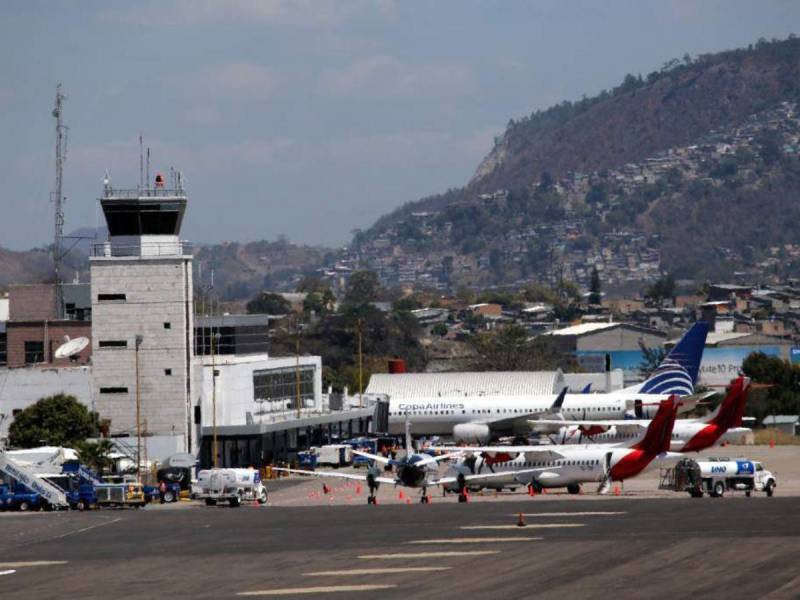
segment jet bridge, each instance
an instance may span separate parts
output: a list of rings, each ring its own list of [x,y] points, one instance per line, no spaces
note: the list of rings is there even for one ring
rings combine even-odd
[[[13,460],[2,450],[0,450],[0,472],[20,483],[33,492],[37,493],[48,502],[51,506],[58,507],[67,507],[68,503],[65,493],[57,486],[37,476],[35,472],[28,467],[21,464]]]

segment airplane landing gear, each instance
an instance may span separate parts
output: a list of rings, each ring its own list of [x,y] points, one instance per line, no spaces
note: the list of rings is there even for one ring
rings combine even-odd
[[[424,486],[422,489],[422,494],[420,498],[420,502],[423,504],[429,504],[430,502],[430,496],[427,495],[427,490]]]
[[[373,505],[377,504],[377,498],[373,495],[372,494],[368,496],[367,501],[368,505]]]

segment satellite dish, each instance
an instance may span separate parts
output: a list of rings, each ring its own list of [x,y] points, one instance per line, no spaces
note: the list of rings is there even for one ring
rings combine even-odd
[[[54,355],[56,359],[71,358],[76,356],[88,346],[90,341],[88,337],[81,337],[69,340],[57,348]]]

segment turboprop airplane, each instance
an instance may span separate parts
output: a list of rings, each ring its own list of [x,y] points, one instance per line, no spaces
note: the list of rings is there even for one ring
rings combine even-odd
[[[679,401],[674,395],[660,402],[658,411],[641,438],[629,447],[610,444],[527,446],[480,446],[459,448],[467,456],[447,471],[446,475],[449,480],[455,478],[458,485],[447,485],[445,489],[452,491],[458,490],[462,495],[476,474],[487,473],[499,476],[490,483],[506,486],[517,484],[529,485],[535,489],[565,487],[572,494],[579,493],[581,483],[599,482],[598,493],[607,493],[612,481],[623,481],[637,475],[655,459],[668,452]],[[524,473],[530,469],[538,469],[530,473]]]
[[[528,435],[531,431],[531,420],[551,416],[552,395],[522,396],[461,396],[426,398],[390,398],[389,413],[389,434],[402,433],[402,423],[407,419],[411,421],[415,435],[451,436],[457,442],[484,443],[505,435]],[[689,410],[693,404],[686,395],[692,394],[708,330],[708,323],[698,322],[689,329],[669,353],[656,371],[643,383],[616,392],[592,394],[567,394],[562,407],[563,414],[569,418],[602,420],[646,417],[664,399],[673,394],[684,396],[681,410]]]
[[[742,426],[744,410],[749,390],[750,380],[742,376],[733,381],[724,399],[714,411],[706,417],[695,419],[677,419],[672,432],[670,449],[674,452],[696,452],[713,446],[722,440],[726,434],[739,435],[750,430]],[[535,426],[546,425],[560,427],[557,434],[548,436],[554,444],[617,443],[626,443],[639,436],[650,424],[651,420],[593,420],[567,419],[563,418],[553,419],[542,419],[530,422]]]
[[[420,501],[426,504],[430,502],[430,497],[427,493],[427,488],[447,485],[456,486],[464,497],[464,487],[470,482],[476,482],[500,477],[532,475],[545,469],[541,467],[529,467],[507,470],[500,474],[488,473],[466,474],[460,473],[451,477],[442,477],[439,473],[439,462],[457,457],[462,454],[461,450],[436,456],[414,452],[410,432],[410,423],[406,426],[406,457],[397,460],[356,450],[352,451],[373,461],[366,475],[327,471],[314,471],[285,468],[274,468],[274,470],[319,477],[328,477],[362,481],[366,482],[369,489],[368,504],[377,504],[375,493],[381,483],[421,490]],[[394,477],[383,476],[381,469],[377,467],[376,462],[394,467]]]

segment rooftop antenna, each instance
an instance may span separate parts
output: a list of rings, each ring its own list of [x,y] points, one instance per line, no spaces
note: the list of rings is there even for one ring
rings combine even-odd
[[[55,189],[53,193],[54,209],[55,216],[54,221],[54,234],[53,257],[56,294],[56,312],[58,320],[63,318],[63,308],[61,282],[61,264],[63,257],[62,248],[64,217],[64,206],[65,199],[63,195],[63,166],[66,159],[66,152],[68,128],[63,124],[63,104],[65,97],[62,91],[62,84],[58,82],[56,94],[55,105],[51,115],[56,119],[56,174]]]
[[[139,191],[141,192],[144,187],[144,178],[143,155],[143,138],[141,132],[139,136],[140,154],[140,172]]]
[[[150,149],[148,146],[146,149],[146,190],[149,190],[150,186]]]

